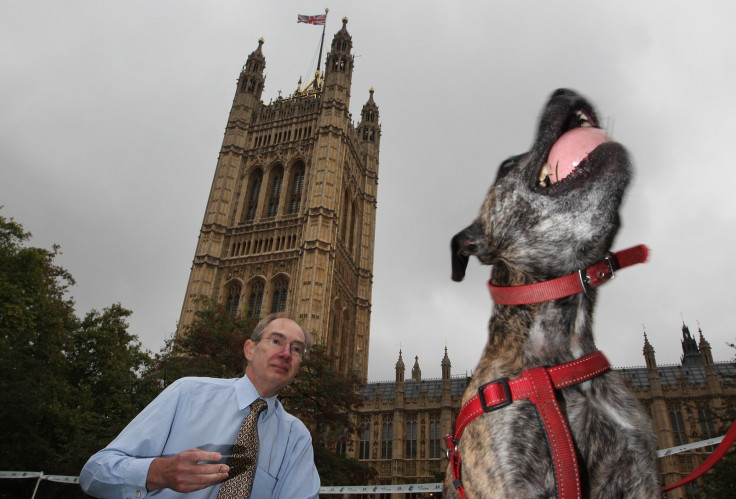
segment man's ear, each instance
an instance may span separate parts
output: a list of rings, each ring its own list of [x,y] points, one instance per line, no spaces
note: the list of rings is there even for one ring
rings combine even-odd
[[[256,345],[254,341],[250,339],[247,339],[244,344],[244,345],[243,349],[245,358],[250,362],[252,361],[253,357],[253,351]]]

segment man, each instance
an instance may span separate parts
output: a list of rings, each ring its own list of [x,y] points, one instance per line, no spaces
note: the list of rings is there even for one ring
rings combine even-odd
[[[223,481],[228,479],[230,468],[227,464],[245,417],[250,411],[250,404],[260,398],[266,401],[268,407],[257,418],[258,442],[257,462],[250,498],[309,498],[318,496],[320,481],[314,463],[311,436],[302,422],[285,411],[276,396],[295,376],[305,355],[313,343],[311,335],[304,332],[298,324],[283,314],[272,314],[258,324],[242,349],[248,362],[244,377],[231,379],[185,377],[173,383],[150,404],[105,448],[90,458],[80,473],[80,485],[86,493],[99,497],[112,498],[143,498],[149,494],[158,498],[183,497],[216,499]]]

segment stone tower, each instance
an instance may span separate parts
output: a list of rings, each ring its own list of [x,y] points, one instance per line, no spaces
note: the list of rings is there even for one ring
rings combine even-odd
[[[349,110],[354,60],[351,37],[346,28],[347,19],[343,19],[342,28],[335,34],[326,57],[325,71],[316,73],[313,80],[303,87],[301,79],[293,95],[264,104],[261,100],[266,62],[262,51],[263,39],[249,56],[240,73],[193,262],[177,333],[193,321],[197,297],[211,297],[225,304],[233,314],[262,317],[274,311],[287,311],[335,357],[339,372],[354,371],[364,380],[367,375],[380,136],[379,113],[371,88],[356,126]]]

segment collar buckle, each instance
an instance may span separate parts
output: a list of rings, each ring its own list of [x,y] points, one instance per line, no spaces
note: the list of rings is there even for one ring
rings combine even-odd
[[[589,291],[615,277],[614,264],[615,255],[609,252],[602,261],[599,262],[584,270],[582,269],[578,270],[578,274],[583,292],[587,294]],[[589,274],[590,271],[593,275]]]

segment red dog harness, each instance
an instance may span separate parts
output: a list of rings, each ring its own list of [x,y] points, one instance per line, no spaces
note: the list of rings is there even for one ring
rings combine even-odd
[[[554,460],[559,498],[580,498],[582,494],[577,460],[570,430],[557,402],[554,390],[573,385],[593,378],[609,370],[610,364],[600,350],[590,355],[555,367],[539,367],[523,371],[521,377],[511,380],[504,378],[492,381],[479,387],[477,394],[461,408],[453,433],[446,436],[447,452],[453,477],[453,483],[461,498],[466,499],[461,479],[461,459],[457,446],[467,425],[481,415],[507,406],[516,400],[527,399],[536,405],[544,424]],[[614,277],[615,271],[639,263],[647,262],[648,248],[642,244],[607,256],[604,260],[584,270],[545,282],[513,287],[498,287],[488,283],[493,301],[502,305],[517,305],[544,302],[591,290]]]
[[[504,378],[482,385],[478,390],[478,394],[472,397],[462,408],[458,416],[454,432],[446,436],[447,450],[453,477],[453,483],[462,499],[466,499],[461,480],[461,459],[457,447],[462,434],[469,423],[481,415],[504,407],[519,399],[528,399],[537,406],[545,427],[554,459],[559,498],[582,497],[576,456],[572,439],[568,426],[556,400],[554,390],[573,385],[590,379],[610,370],[610,364],[601,351],[597,351],[590,355],[552,368],[539,367],[524,371],[521,377],[511,380]]]

